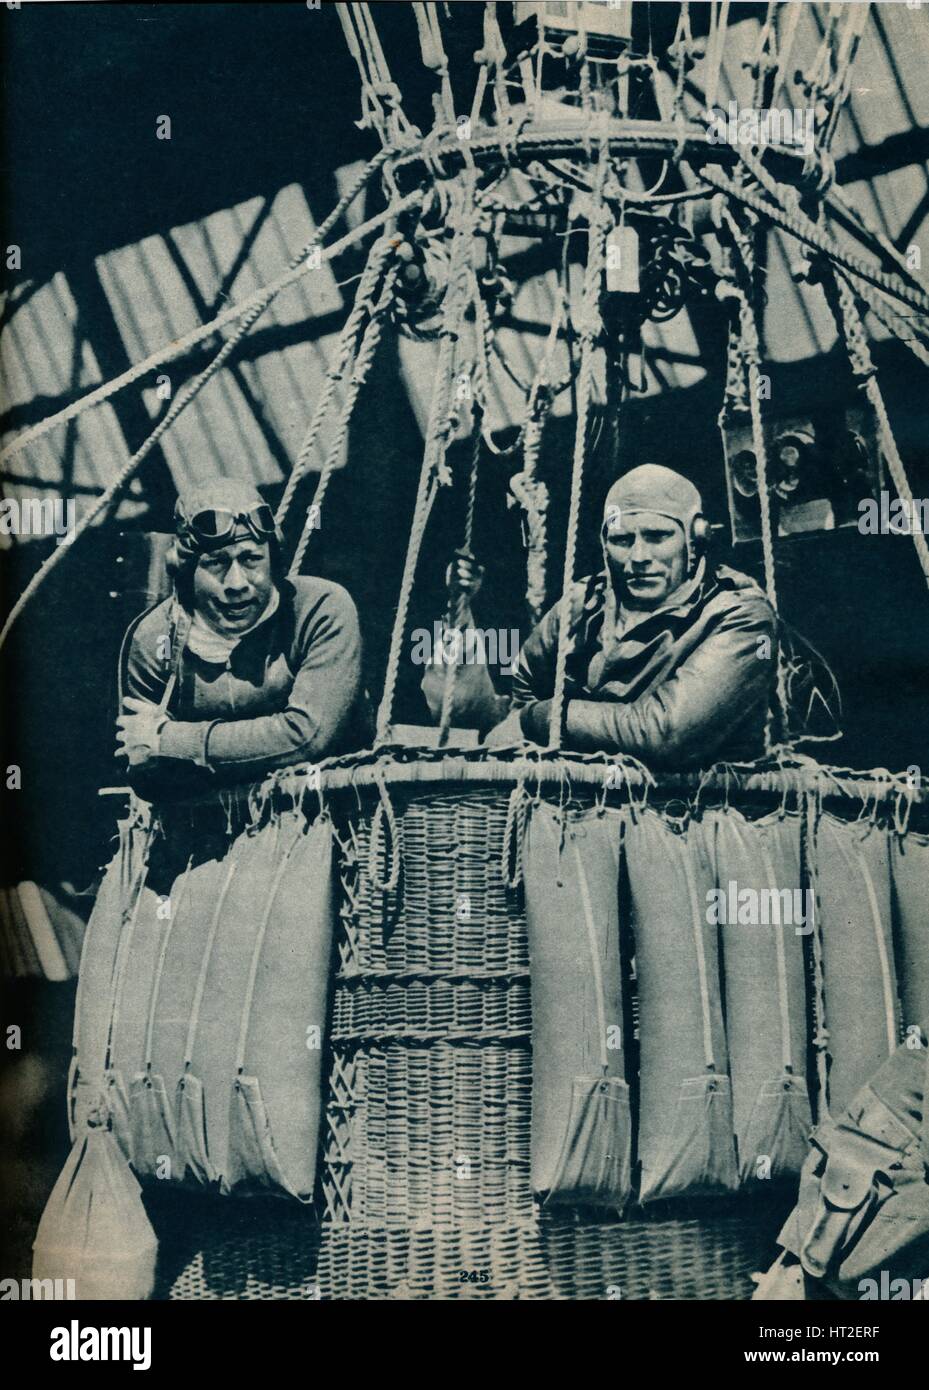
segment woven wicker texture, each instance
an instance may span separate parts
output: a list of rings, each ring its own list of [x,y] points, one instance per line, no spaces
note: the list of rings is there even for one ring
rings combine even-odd
[[[531,1051],[527,935],[521,892],[506,887],[502,863],[510,794],[502,788],[394,787],[389,814],[373,788],[347,799],[339,824],[342,894],[331,1032],[331,1061],[317,1227],[286,1202],[270,1203],[259,1224],[251,1201],[236,1225],[217,1211],[194,1241],[197,1253],[164,1287],[171,1298],[476,1299],[743,1299],[751,1293],[750,1273],[763,1267],[781,1215],[748,1203],[677,1207],[610,1223],[601,1212],[540,1213],[530,1190]]]

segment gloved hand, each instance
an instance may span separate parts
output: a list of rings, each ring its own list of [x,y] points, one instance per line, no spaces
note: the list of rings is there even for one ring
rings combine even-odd
[[[124,701],[124,707],[117,719],[117,732],[116,739],[122,755],[127,757],[130,767],[136,767],[157,757],[159,752],[160,734],[168,716],[155,705],[147,701],[133,697],[127,697]]]
[[[551,699],[536,701],[522,708],[520,712],[520,722],[522,731],[525,738],[537,744],[547,746],[549,739],[549,727],[552,703]]]

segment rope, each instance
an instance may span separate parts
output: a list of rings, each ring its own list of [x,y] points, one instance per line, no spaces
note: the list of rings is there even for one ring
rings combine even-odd
[[[395,249],[390,239],[385,237],[378,240],[372,247],[359,284],[352,310],[344,326],[337,345],[334,366],[327,372],[325,383],[306,434],[300,448],[276,513],[278,527],[284,524],[299,483],[307,469],[316,438],[326,414],[336,383],[341,377],[351,357],[356,353],[358,339],[365,316],[372,310],[374,293],[386,262]]]
[[[911,336],[915,327],[908,317],[894,317],[896,310],[891,306],[871,296],[868,300],[868,309],[886,327],[901,340],[923,365],[929,366],[929,350]],[[788,212],[787,201],[791,201],[794,210],[802,217],[802,212],[799,208],[797,192],[792,186],[780,184],[765,168],[761,159],[756,157],[740,146],[739,155],[748,169],[779,204]],[[874,237],[876,242],[906,269],[905,260],[890,241],[860,224],[861,230]],[[861,294],[862,277],[854,272],[849,271],[852,280]],[[921,287],[911,277],[911,282],[918,291]]]
[[[400,866],[399,841],[399,830],[382,768],[378,766],[373,770],[379,798],[371,823],[367,869],[367,877],[377,891],[385,894],[394,890],[398,885]],[[385,856],[389,871],[382,879],[378,869],[378,863],[385,819],[389,833],[389,844],[385,849]]]
[[[472,454],[470,468],[462,552],[470,557],[472,553],[478,469],[482,436],[481,427],[482,409],[479,403],[475,403],[472,437]],[[446,665],[439,729],[438,745],[443,748],[447,742],[452,720],[455,688],[460,661],[456,661]],[[449,615],[453,629],[460,631],[464,619],[465,597],[460,592],[455,605],[455,612]]]
[[[899,498],[906,503],[911,518],[918,515],[904,465],[896,443],[853,292],[844,277],[834,274],[824,287],[826,297],[844,341],[853,374],[857,377],[873,411],[878,427],[883,453]],[[921,527],[911,525],[910,530],[923,576],[929,585],[929,545]]]
[[[438,16],[433,4],[413,3],[413,9],[418,31],[423,64],[439,76],[441,83],[441,98],[434,98],[436,118],[440,119],[440,104],[444,109],[444,115],[449,124],[454,125],[454,103],[449,78],[448,61],[444,48]]]
[[[842,249],[826,234],[797,209],[791,212],[773,205],[750,190],[733,182],[711,166],[705,165],[700,169],[700,177],[715,188],[755,211],[799,240],[828,256],[844,269],[890,296],[924,313],[929,314],[929,294],[906,284],[896,276],[864,262]],[[740,148],[740,154],[752,168],[753,163]]]
[[[376,742],[384,742],[389,734],[407,615],[420,550],[428,518],[435,496],[434,482],[442,485],[448,481],[444,460],[451,423],[450,418],[451,389],[454,376],[454,350],[464,312],[468,279],[469,253],[473,244],[471,217],[460,218],[450,254],[448,283],[443,309],[443,321],[422,465],[395,618],[392,630],[382,699],[378,711],[376,726]],[[466,198],[473,194],[473,178]]]
[[[352,6],[348,4],[336,5],[336,12],[341,23],[348,48],[357,65],[362,91],[362,118],[358,124],[362,129],[375,125],[383,143],[387,146],[387,120],[384,109],[377,92],[369,59],[369,46],[357,29]]]
[[[812,885],[814,897],[814,909],[810,944],[812,967],[812,996],[814,1033],[811,1041],[814,1051],[818,1088],[816,1122],[820,1122],[828,1112],[829,1095],[828,1076],[829,1069],[828,1056],[829,1035],[826,1014],[824,956],[820,920],[818,884],[815,848],[821,800],[815,791],[804,794],[802,805],[802,840],[806,874]]]
[[[522,849],[529,799],[526,794],[524,777],[519,777],[511,792],[508,801],[501,848],[501,875],[506,886],[511,889],[519,888],[523,875]]]
[[[559,748],[565,699],[566,669],[573,617],[573,582],[579,524],[583,469],[593,370],[593,356],[599,328],[599,302],[606,230],[603,214],[602,187],[608,159],[606,151],[600,147],[588,239],[588,254],[583,297],[583,328],[581,342],[581,358],[577,384],[577,416],[572,471],[554,687],[550,719],[548,745],[551,749]]]
[[[323,505],[330,480],[338,465],[358,395],[374,362],[383,334],[385,319],[392,302],[398,267],[394,266],[388,270],[381,298],[375,307],[365,331],[348,386],[341,415],[320,474],[294,554],[289,572],[291,576],[299,575],[313,528],[311,524],[312,509],[316,511],[316,521]]]
[[[309,271],[305,262],[308,251],[301,253],[303,264],[297,264],[297,257],[287,272],[242,305],[227,311],[228,316],[237,317],[246,305],[250,305],[239,327],[204,371],[182,390],[165,416],[139,448],[122,467],[113,482],[94,502],[75,527],[69,544],[55,549],[33,576],[13,606],[0,631],[1,650],[16,620],[48,576],[72,549],[74,544],[103,513],[107,511],[122,494],[143,461],[185,407],[190,404],[224,364],[230,354],[280,292]],[[420,201],[423,195],[419,190],[376,216],[335,243],[323,253],[323,259],[330,259],[369,233]],[[335,218],[335,210],[316,233],[310,248],[325,234]]]
[[[709,109],[715,107],[716,95],[721,69],[728,22],[729,0],[722,0],[721,6],[714,1],[711,7],[710,31],[706,53],[705,106]]]
[[[761,408],[761,355],[758,326],[749,289],[754,278],[754,259],[752,239],[726,207],[721,208],[721,220],[728,229],[741,271],[742,283],[728,287],[738,300],[742,354],[747,380],[747,393],[756,466],[765,590],[769,602],[776,615],[778,609],[776,582],[776,562],[768,485],[767,452]],[[782,722],[782,732],[788,728],[788,702],[785,667],[778,647],[776,658],[776,699]],[[772,745],[771,711],[769,711],[765,738],[767,752]]]
[[[171,343],[164,346],[120,375],[96,388],[68,406],[18,434],[0,450],[0,464],[57,427],[68,423],[90,409],[104,402],[148,373],[186,354],[201,341],[229,323],[241,318],[259,303],[265,294],[273,291],[269,304],[278,293],[299,276],[289,274],[302,266],[311,252],[328,233],[388,157],[390,151],[381,151],[365,168],[309,241],[290,263],[287,275],[222,311],[218,316]],[[381,216],[352,231],[343,239],[321,252],[321,261],[329,261],[387,219]]]
[[[834,137],[840,115],[850,92],[852,68],[859,44],[869,17],[870,5],[869,0],[862,0],[853,6],[833,5],[834,17],[830,16],[830,25],[827,31],[831,43],[833,29],[842,11],[846,11],[846,19],[837,54],[832,57],[833,76],[824,84],[816,87],[817,100],[827,107],[827,120],[819,141],[821,148],[828,150]]]
[[[786,12],[787,16],[783,38],[779,32],[780,23],[777,27],[776,45],[777,65],[773,81],[769,104],[773,106],[787,72],[802,8],[794,3],[780,6],[779,18]]]
[[[881,391],[874,375],[864,381],[864,391],[874,411],[882,441],[884,453],[898,496],[908,504],[911,516],[916,515],[913,496],[892,430]],[[929,549],[924,532],[919,527],[911,526],[912,537],[924,577],[929,585]]]

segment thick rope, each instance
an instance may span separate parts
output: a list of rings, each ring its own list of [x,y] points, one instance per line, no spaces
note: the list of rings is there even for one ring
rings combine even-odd
[[[86,411],[106,401],[139,379],[189,352],[192,348],[227,324],[242,318],[260,303],[264,309],[284,289],[309,268],[304,264],[312,251],[325,237],[388,157],[390,151],[381,151],[365,168],[309,241],[291,262],[285,275],[224,310],[208,323],[199,326],[183,337],[167,344],[123,373],[89,392],[70,405],[21,432],[0,449],[0,464],[54,429],[77,418]],[[388,219],[380,214],[321,252],[321,262],[329,261]],[[251,321],[235,338],[227,341],[238,342],[251,325]],[[264,305],[263,298],[270,292],[271,298]]]
[[[929,366],[929,350],[917,339],[913,337],[914,326],[909,318],[898,316],[896,308],[871,294],[867,299],[868,309],[894,336],[898,338],[923,365]],[[783,185],[772,176],[759,159],[740,146],[738,152],[746,167],[771,196],[777,201],[785,212],[797,211],[802,218],[797,191],[790,185]],[[861,225],[863,230],[867,232],[906,269],[904,258],[890,242]],[[854,272],[848,271],[849,276],[859,293],[863,293],[862,285],[867,282],[869,291],[876,288]]]
[[[367,377],[375,359],[383,334],[385,320],[394,298],[394,290],[398,269],[395,265],[388,270],[381,298],[374,308],[361,343],[346,393],[341,414],[319,477],[295,551],[289,572],[291,576],[299,574],[312,531],[318,525],[321,511],[329,484],[342,456],[342,450],[359,392]]]
[[[327,412],[337,381],[341,379],[349,363],[358,351],[358,342],[364,320],[372,312],[375,292],[386,262],[395,250],[391,238],[385,237],[378,240],[371,248],[358,288],[352,309],[340,335],[332,368],[327,372],[325,382],[310,423],[290,474],[276,514],[276,520],[279,527],[284,524],[299,484],[309,465],[317,436]]]
[[[845,344],[851,368],[870,404],[877,422],[883,453],[899,498],[905,503],[911,518],[917,517],[913,495],[892,429],[853,292],[844,277],[835,275],[832,284],[826,287],[826,296]],[[910,530],[919,563],[925,579],[929,585],[929,545],[921,526],[911,524]]]
[[[470,465],[462,551],[468,556],[472,556],[478,470],[482,438],[481,422],[483,412],[480,403],[475,402],[472,435],[472,453]],[[438,743],[443,748],[447,742],[452,720],[455,688],[460,661],[446,664]],[[453,630],[461,631],[466,603],[465,596],[459,592],[455,605],[455,612],[449,614]]]
[[[825,254],[839,266],[890,296],[924,313],[929,313],[929,294],[905,283],[896,276],[875,267],[844,251],[825,233],[799,211],[789,212],[730,180],[712,166],[704,165],[700,171],[700,177],[719,191],[752,209],[802,242]]]
[[[454,378],[454,355],[467,298],[469,256],[473,240],[473,228],[470,214],[460,219],[452,247],[437,364],[419,482],[394,623],[392,630],[382,698],[377,714],[376,739],[378,743],[386,741],[389,736],[407,616],[419,554],[428,518],[436,493],[435,482],[444,483],[449,481],[444,461],[451,424],[450,416],[452,387]]]
[[[583,297],[583,327],[581,341],[581,355],[577,386],[577,414],[561,601],[554,687],[549,726],[548,747],[554,749],[560,747],[565,698],[567,658],[570,644],[573,619],[573,589],[587,429],[593,373],[594,353],[600,325],[599,304],[606,233],[602,202],[602,183],[608,160],[606,151],[601,147],[588,238],[588,254]]]
[[[741,270],[742,283],[731,286],[739,304],[741,351],[747,378],[747,390],[756,468],[765,590],[769,602],[776,615],[778,609],[776,579],[776,568],[767,466],[767,452],[761,408],[761,352],[758,327],[750,291],[754,273],[754,255],[751,235],[743,229],[726,207],[721,210],[722,220],[728,230]],[[776,656],[776,694],[783,731],[788,727],[788,702],[785,667],[779,649]],[[770,752],[773,740],[770,713],[766,729],[766,748]]]
[[[55,567],[60,564],[76,542],[122,495],[141,464],[184,408],[189,405],[220,369],[233,350],[281,290],[308,272],[303,251],[304,264],[295,265],[283,276],[248,301],[252,305],[239,327],[206,369],[180,392],[168,412],[140,447],[123,466],[112,483],[93,503],[73,531],[70,543],[54,550],[31,579],[13,606],[0,632],[1,650],[16,620]],[[412,207],[422,199],[423,194],[417,191],[332,245],[323,255],[325,260],[336,255],[371,231],[396,217],[399,212]],[[316,233],[317,239],[324,235],[325,222]]]
[[[821,805],[820,796],[815,792],[808,792],[803,795],[802,838],[804,872],[812,887],[814,907],[810,947],[812,969],[813,1035],[811,1040],[814,1052],[818,1088],[816,1120],[819,1124],[828,1113],[829,1093],[829,1059],[828,1052],[829,1036],[825,997],[824,953],[820,920],[820,902],[816,864],[816,841]]]

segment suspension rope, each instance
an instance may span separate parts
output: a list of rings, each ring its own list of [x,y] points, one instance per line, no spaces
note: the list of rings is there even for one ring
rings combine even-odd
[[[768,483],[767,452],[761,408],[761,353],[759,333],[751,291],[754,274],[754,261],[752,235],[743,229],[727,207],[720,208],[721,219],[729,232],[741,272],[742,283],[735,283],[727,288],[738,300],[740,327],[740,349],[747,379],[747,390],[760,512],[760,524],[765,592],[772,609],[777,614],[776,562]],[[788,729],[788,702],[785,666],[778,646],[776,657],[776,696],[783,734]],[[769,752],[773,742],[772,720],[770,710],[765,735],[766,748]]]
[[[308,242],[292,260],[283,276],[224,310],[212,320],[199,326],[183,337],[167,344],[120,375],[94,389],[67,407],[21,432],[0,449],[0,464],[54,429],[67,423],[110,398],[143,376],[186,354],[200,342],[227,324],[242,318],[259,304],[265,309],[280,292],[311,267],[304,265],[312,252],[325,237],[389,156],[385,149],[371,160]],[[319,253],[321,261],[326,262],[339,255],[388,219],[383,215],[378,215]],[[237,335],[236,344],[255,320],[251,320]],[[265,295],[271,295],[266,304],[262,302]]]
[[[573,590],[587,426],[591,396],[594,354],[600,326],[599,304],[606,233],[602,196],[604,177],[608,161],[608,151],[600,144],[588,235],[588,254],[583,296],[581,354],[577,385],[577,414],[559,623],[554,689],[550,717],[548,744],[550,749],[560,748],[565,698],[567,660],[574,614]]]
[[[715,188],[755,211],[799,240],[828,256],[844,269],[894,298],[929,315],[929,294],[906,284],[897,277],[867,263],[845,251],[798,210],[789,212],[730,180],[713,167],[706,165],[700,169],[700,177]]]
[[[360,128],[375,127],[385,147],[388,143],[386,114],[377,89],[377,85],[369,57],[369,45],[362,42],[362,36],[357,28],[352,4],[340,4],[335,7],[340,21],[349,51],[358,69],[362,95],[362,116],[359,123]]]
[[[779,7],[776,29],[776,53],[777,61],[770,98],[772,107],[786,76],[802,9],[800,5],[789,3]],[[780,21],[786,11],[787,16],[783,36],[780,32]]]
[[[915,329],[911,319],[906,316],[899,316],[894,306],[871,294],[867,301],[867,307],[882,324],[900,340],[923,365],[929,366],[929,350],[917,339],[912,336]],[[771,196],[788,212],[793,208],[802,218],[797,191],[792,186],[779,183],[764,166],[761,160],[740,146],[739,154],[747,168]],[[891,243],[887,242],[885,246],[908,272],[903,258]],[[853,272],[848,271],[853,283],[861,294],[862,278]],[[831,264],[828,253],[824,253],[827,264]],[[917,281],[911,281],[917,289],[921,288]],[[869,293],[876,287],[868,285]],[[877,238],[883,246],[885,239]],[[887,293],[879,289],[878,294]]]
[[[920,566],[925,580],[929,585],[929,545],[921,526],[912,524],[912,520],[918,515],[904,465],[894,436],[853,292],[844,277],[836,275],[831,285],[826,286],[826,296],[845,344],[852,371],[858,379],[873,411],[877,424],[884,456],[899,498],[906,504],[911,520],[910,530]]]
[[[473,245],[473,200],[474,178],[473,170],[465,197],[466,206],[459,218],[449,260],[449,275],[443,312],[443,322],[422,463],[410,534],[390,642],[383,693],[376,720],[376,741],[383,744],[389,737],[408,609],[419,555],[426,526],[438,487],[451,481],[444,461],[451,427],[451,394],[455,371],[454,352],[466,306],[470,255]]]
[[[381,297],[373,309],[361,343],[348,385],[342,411],[318,480],[295,551],[289,572],[291,577],[299,575],[312,531],[318,527],[321,511],[332,475],[338,466],[357,398],[374,362],[382,337],[387,314],[393,302],[396,279],[400,268],[395,264],[388,269]]]
[[[526,526],[527,576],[526,603],[533,626],[541,619],[546,599],[548,488],[537,476],[544,428],[556,397],[551,385],[552,363],[565,311],[564,286],[559,282],[548,340],[532,382],[527,402],[526,416],[521,435],[524,468],[510,477],[510,492],[523,508]]]
[[[710,111],[715,105],[718,85],[721,72],[728,21],[729,0],[722,0],[721,4],[714,0],[711,6],[710,30],[706,52],[705,106]]]
[[[472,432],[472,444],[462,550],[464,555],[473,558],[473,540],[478,472],[482,438],[481,422],[483,411],[479,401],[474,401]],[[460,661],[446,663],[439,729],[438,744],[441,748],[446,745],[450,731],[454,704],[454,694]],[[449,613],[450,625],[454,631],[461,633],[466,605],[465,595],[459,591],[454,607],[454,612]],[[464,660],[464,651],[460,655]]]
[[[385,237],[378,240],[372,247],[360,281],[353,306],[339,339],[332,368],[326,373],[326,379],[312,418],[290,474],[276,514],[276,521],[279,527],[283,526],[299,484],[307,469],[318,433],[329,407],[336,383],[343,375],[351,359],[355,357],[359,337],[365,317],[372,312],[374,295],[386,262],[395,249],[391,239]]]
[[[455,121],[454,102],[449,77],[448,60],[445,51],[436,7],[432,4],[414,3],[413,9],[418,31],[423,64],[439,76],[442,92],[433,99],[437,120],[444,114],[446,121],[454,127]]]
[[[181,390],[167,413],[139,448],[120,469],[115,479],[94,502],[75,527],[68,545],[58,547],[51,553],[32,577],[10,611],[0,631],[1,650],[16,620],[57,565],[61,563],[77,541],[101,515],[109,510],[126,489],[143,461],[186,406],[191,403],[223,365],[233,350],[282,289],[308,272],[305,250],[300,264],[292,263],[292,268],[247,302],[252,305],[239,326],[207,368]],[[328,248],[328,259],[423,199],[423,192],[417,191],[381,213]],[[325,223],[317,231],[310,250],[325,232]],[[326,222],[331,226],[334,212]]]

